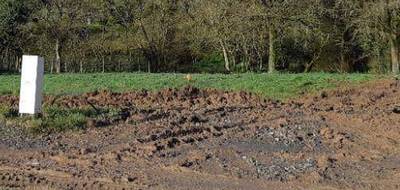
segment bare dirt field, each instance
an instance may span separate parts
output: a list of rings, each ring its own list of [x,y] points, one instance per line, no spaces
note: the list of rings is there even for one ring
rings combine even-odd
[[[400,189],[400,81],[392,80],[381,80],[355,87],[344,87],[284,102],[266,100],[245,92],[226,92],[214,90],[201,90],[190,87],[179,90],[165,90],[155,93],[148,92],[114,93],[105,91],[90,93],[79,96],[46,97],[45,104],[58,105],[68,108],[91,107],[115,107],[120,110],[117,117],[100,119],[88,119],[87,124],[89,129],[37,136],[29,134],[23,127],[0,126],[0,188],[49,189],[247,189]],[[17,105],[18,97],[2,96],[0,102]]]

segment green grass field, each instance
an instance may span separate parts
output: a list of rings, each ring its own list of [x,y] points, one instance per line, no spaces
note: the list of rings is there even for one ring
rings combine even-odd
[[[251,73],[226,75],[220,74],[194,74],[191,82],[184,79],[186,75],[182,74],[158,74],[136,73],[108,73],[106,74],[75,74],[45,75],[45,81],[44,92],[47,94],[79,94],[102,89],[106,89],[118,92],[146,89],[153,91],[165,88],[180,88],[189,85],[201,88],[212,88],[237,91],[242,90],[253,92],[265,97],[275,99],[285,99],[297,96],[302,92],[309,92],[334,87],[342,83],[357,83],[370,80],[379,77],[375,75],[363,74],[331,74],[323,73],[301,74],[255,74]],[[20,75],[0,75],[0,95],[12,94],[17,95],[19,94]]]

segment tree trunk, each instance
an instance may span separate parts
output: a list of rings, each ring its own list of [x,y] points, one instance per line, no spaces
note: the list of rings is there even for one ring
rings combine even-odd
[[[243,61],[245,65],[244,64],[245,68],[245,72],[248,72],[249,70],[251,59],[251,55],[250,57],[249,51],[247,47],[247,45],[245,42],[243,48],[244,54],[244,58],[243,58],[244,60]]]
[[[102,58],[102,73],[105,73],[105,59],[103,55]]]
[[[8,51],[6,48],[5,53],[5,55],[2,59],[2,67],[4,64],[4,69],[6,69],[6,71],[9,71],[9,66],[7,62],[8,56]]]
[[[7,71],[10,72],[12,68],[10,57],[12,56],[8,54],[8,49],[5,50],[7,50],[6,53],[6,57],[4,57],[6,62],[7,63],[5,63],[7,67]]]
[[[15,70],[19,72],[20,70],[20,60],[19,56],[16,56],[15,63]]]
[[[148,61],[148,72],[155,72],[160,70],[159,65],[159,56],[156,45],[155,44],[153,40],[149,37],[146,29],[144,25],[141,20],[140,20],[139,24],[143,33],[145,40],[148,42],[150,50],[149,52],[145,52],[145,55]]]
[[[141,72],[141,66],[139,56],[138,57],[137,55],[136,62],[138,65],[138,72]]]
[[[80,73],[83,73],[83,61],[81,60],[79,60],[80,69]]]
[[[130,71],[133,70],[134,65],[133,62],[132,52],[130,50],[129,53],[129,63],[128,67]]]
[[[58,39],[57,38],[55,45],[55,61],[56,73],[61,73],[61,63],[60,48],[60,44]]]
[[[309,73],[311,70],[314,64],[314,60],[313,59],[310,63],[306,63],[304,71],[304,73]]]
[[[391,55],[392,73],[395,74],[399,74],[399,43],[396,41],[398,40],[395,34],[390,38],[389,42],[390,42]]]
[[[50,73],[53,74],[54,66],[54,59],[52,59],[50,63]]]
[[[228,54],[226,49],[225,45],[222,40],[220,40],[220,44],[222,49],[223,54],[225,63],[225,68],[229,73],[230,71],[230,66]]]
[[[258,58],[259,66],[259,71],[262,71],[263,69],[263,56],[261,52],[257,49],[256,48],[256,53]]]
[[[68,72],[68,66],[69,62],[68,61],[64,61],[63,66],[64,64],[64,72]]]
[[[274,29],[273,28],[269,28],[269,54],[268,69],[268,73],[274,73],[275,71],[276,57],[275,42],[276,34]]]

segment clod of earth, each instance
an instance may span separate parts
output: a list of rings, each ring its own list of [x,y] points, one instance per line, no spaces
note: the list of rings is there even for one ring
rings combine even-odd
[[[400,106],[396,106],[393,110],[394,113],[399,114],[400,114]]]

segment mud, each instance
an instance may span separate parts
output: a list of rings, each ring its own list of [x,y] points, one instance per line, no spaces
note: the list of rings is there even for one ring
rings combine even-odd
[[[15,189],[199,189],[400,189],[400,116],[399,112],[400,100],[400,81],[390,80],[383,80],[356,87],[344,86],[339,89],[326,91],[285,102],[265,100],[253,94],[244,92],[227,92],[215,90],[202,90],[191,87],[179,90],[169,89],[154,93],[148,91],[121,93],[102,91],[75,96],[45,97],[45,104],[69,108],[82,108],[87,107],[99,112],[104,108],[115,108],[117,113],[113,117],[95,118],[88,118],[86,130],[47,134],[39,136],[32,135],[24,128],[0,125],[0,187]],[[2,96],[0,103],[17,107],[18,97]]]

